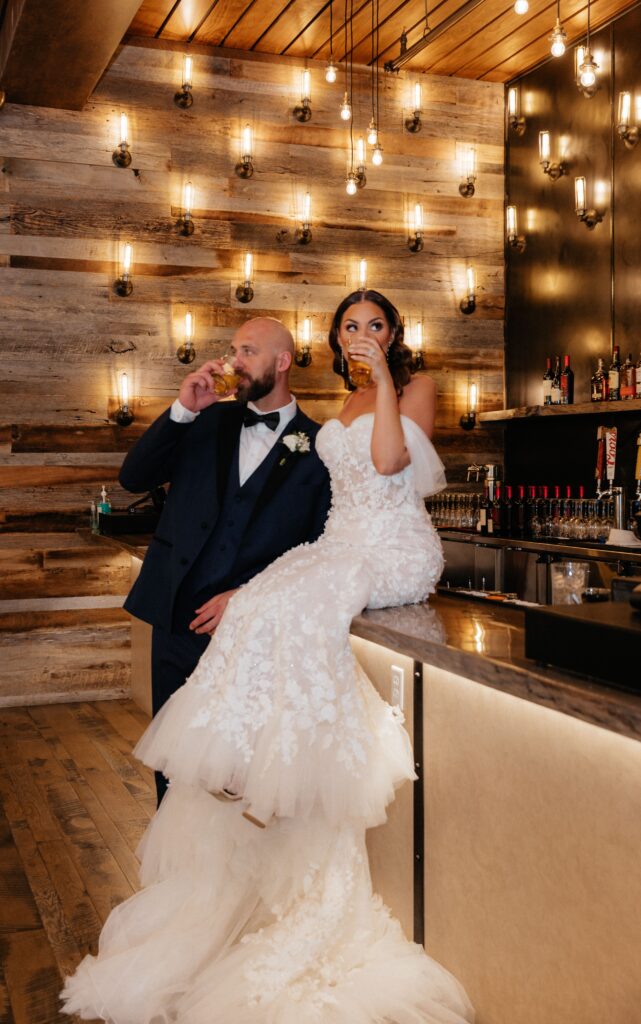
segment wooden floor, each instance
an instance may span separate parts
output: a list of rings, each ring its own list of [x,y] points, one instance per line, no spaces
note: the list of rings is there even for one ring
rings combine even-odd
[[[0,1024],[69,1024],[72,1018],[60,1014],[58,998],[63,976],[73,971],[82,956],[96,949],[99,931],[111,908],[136,891],[138,874],[134,850],[156,806],[152,776],[130,753],[149,720],[130,700],[85,703],[0,709],[0,998]]]

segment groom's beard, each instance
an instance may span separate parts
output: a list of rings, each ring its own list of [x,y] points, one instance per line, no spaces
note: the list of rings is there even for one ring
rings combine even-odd
[[[252,379],[250,376],[243,376],[237,387],[236,394],[237,400],[245,404],[250,401],[255,402],[266,396],[274,389],[276,381],[275,370],[273,367],[262,375],[262,377]]]

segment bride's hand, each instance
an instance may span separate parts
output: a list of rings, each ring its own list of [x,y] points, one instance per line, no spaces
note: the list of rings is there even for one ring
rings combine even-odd
[[[349,345],[349,357],[356,357],[371,366],[371,379],[377,385],[383,382],[392,380],[387,360],[386,353],[376,341],[366,338],[355,338]]]

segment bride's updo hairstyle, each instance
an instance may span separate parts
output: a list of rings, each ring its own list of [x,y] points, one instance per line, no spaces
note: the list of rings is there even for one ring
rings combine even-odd
[[[333,371],[342,378],[345,386],[349,390],[354,390],[354,386],[349,382],[347,360],[341,358],[342,353],[338,338],[340,325],[346,312],[351,306],[363,302],[371,302],[380,308],[391,331],[391,337],[388,353],[388,363],[398,396],[402,394],[403,388],[409,383],[412,373],[412,352],[404,342],[404,327],[397,309],[385,296],[374,290],[363,289],[352,293],[342,300],[335,312],[329,334],[329,344],[334,354]]]

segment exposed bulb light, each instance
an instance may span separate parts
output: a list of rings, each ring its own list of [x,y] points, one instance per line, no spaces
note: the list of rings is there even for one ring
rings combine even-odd
[[[242,258],[242,264],[243,284],[239,284],[236,290],[236,297],[239,302],[248,303],[254,298],[254,292],[252,284],[253,280],[253,254],[247,251]]]
[[[131,243],[125,243],[122,251],[120,276],[116,280],[114,287],[117,294],[122,297],[130,295],[133,289],[132,276],[133,249]]]
[[[356,194],[358,187],[358,181],[356,175],[352,172],[350,172],[347,177],[346,182],[346,190],[347,194],[351,196]]]
[[[310,365],[312,361],[312,331],[311,318],[305,317],[302,324],[299,341],[296,345],[295,360],[296,365],[304,368]]]
[[[330,58],[326,69],[325,78],[328,83],[331,84],[335,83],[337,79],[338,68],[334,61]]]
[[[372,163],[377,166],[381,165],[383,161],[383,153],[382,146],[377,142],[373,148],[372,157]]]
[[[194,318],[192,312],[187,312],[185,315],[184,342],[177,350],[176,356],[181,363],[188,364],[194,360],[196,352],[193,344],[194,332]]]
[[[242,130],[240,159],[235,168],[235,173],[241,178],[246,179],[252,176],[254,172],[253,159],[253,134],[251,125],[247,124]]]
[[[551,46],[551,55],[556,58],[560,58],[565,52],[567,35],[561,25],[558,17],[557,17],[555,26],[549,39]]]
[[[344,98],[342,103],[340,107],[340,116],[342,120],[347,121],[351,120],[352,114],[352,110],[347,91],[344,94]]]
[[[596,65],[590,57],[584,60],[580,73],[580,84],[586,88],[592,87],[596,82]]]
[[[358,282],[358,286],[360,290],[367,290],[367,261],[368,260],[364,259],[359,260]]]
[[[529,9],[529,4],[528,0],[515,0],[514,7],[514,12],[518,15],[523,15],[527,13]]]
[[[128,120],[127,115],[123,112],[120,116],[120,139],[118,147],[112,152],[112,160],[116,166],[123,167],[128,167],[131,163],[132,158],[129,146],[129,137]]]
[[[378,140],[378,133],[376,123],[373,117],[370,121],[368,128],[367,141],[370,146],[375,146]]]
[[[311,105],[311,74],[309,69],[304,69],[301,74],[300,85],[300,102],[293,109],[294,117],[300,122],[305,123],[311,119],[312,114]]]
[[[115,414],[115,420],[119,426],[129,426],[133,421],[134,417],[130,409],[129,404],[130,399],[129,394],[129,387],[127,374],[123,372],[120,377],[119,388],[119,393],[120,405]]]
[[[184,54],[183,59],[182,82],[181,90],[175,93],[174,98],[176,105],[184,109],[189,107],[193,104],[192,85],[192,73],[193,61],[192,57]]]

